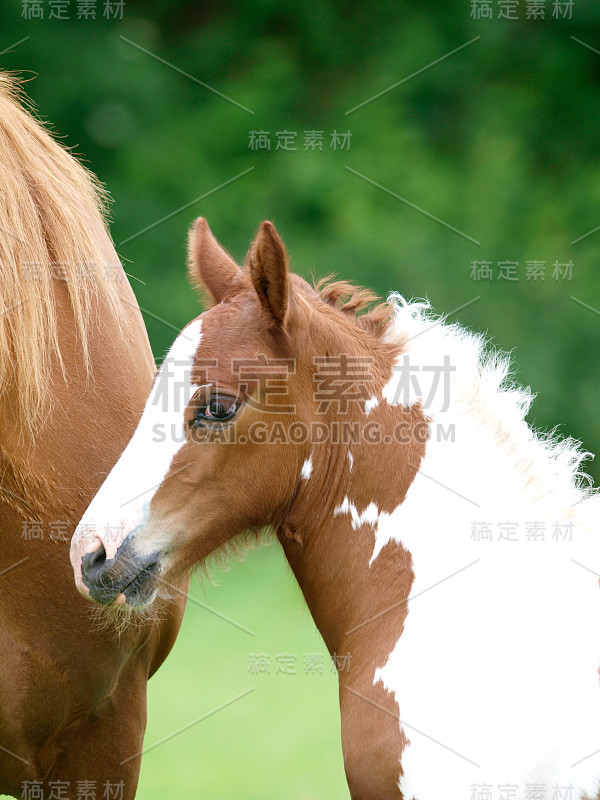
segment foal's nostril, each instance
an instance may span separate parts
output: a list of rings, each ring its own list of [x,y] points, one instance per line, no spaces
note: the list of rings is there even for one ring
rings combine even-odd
[[[159,569],[159,552],[141,556],[135,553],[132,544],[133,538],[125,538],[114,557],[109,559],[103,545],[93,552],[86,553],[81,560],[81,577],[91,599],[104,605],[110,605],[122,592],[130,604],[142,605],[152,601],[156,593],[156,585],[155,576]]]
[[[91,575],[100,571],[106,562],[106,552],[104,547],[102,544],[99,549],[91,553],[87,553],[82,560],[82,573],[84,580]]]

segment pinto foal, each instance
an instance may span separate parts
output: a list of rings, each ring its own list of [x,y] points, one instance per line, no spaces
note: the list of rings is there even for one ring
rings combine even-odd
[[[332,657],[349,653],[352,666],[339,672],[343,759],[352,798],[470,800],[475,786],[513,786],[511,798],[526,798],[529,784],[543,785],[550,794],[570,785],[573,800],[597,796],[600,776],[599,758],[585,758],[600,743],[597,639],[598,593],[593,571],[596,555],[593,533],[575,515],[574,505],[585,518],[591,501],[577,471],[583,455],[575,444],[533,434],[524,419],[531,396],[506,384],[507,362],[484,354],[481,338],[429,317],[423,304],[389,303],[360,314],[374,297],[343,282],[313,287],[289,271],[286,251],[271,222],[263,222],[241,269],[199,218],[190,234],[190,276],[211,298],[213,306],[182,330],[165,361],[132,441],[85,514],[70,551],[80,592],[106,605],[150,604],[165,584],[241,534],[269,526],[275,531]],[[545,536],[513,537],[525,521],[544,528]],[[123,501],[150,486],[158,487],[122,511]],[[123,531],[118,541],[102,539],[106,528]],[[571,524],[571,537],[553,537]]]

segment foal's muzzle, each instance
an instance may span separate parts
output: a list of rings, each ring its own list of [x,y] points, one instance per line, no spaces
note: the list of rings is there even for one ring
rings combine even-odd
[[[157,579],[160,552],[142,556],[136,553],[132,544],[133,537],[127,537],[123,542],[112,559],[107,559],[103,544],[97,551],[87,553],[83,556],[81,564],[81,575],[83,582],[89,591],[90,598],[103,605],[111,605],[122,593],[125,597],[128,606],[141,606],[149,604],[156,595],[158,583]]]

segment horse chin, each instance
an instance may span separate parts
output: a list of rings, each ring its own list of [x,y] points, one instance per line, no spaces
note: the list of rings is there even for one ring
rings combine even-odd
[[[121,606],[134,611],[142,611],[149,608],[154,602],[158,595],[158,588],[151,585],[131,592],[122,592],[114,601],[114,606]]]
[[[149,607],[154,601],[158,594],[158,588],[156,579],[156,575],[158,564],[156,563],[149,567],[147,566],[126,585],[112,601],[112,605],[134,611],[140,611]]]

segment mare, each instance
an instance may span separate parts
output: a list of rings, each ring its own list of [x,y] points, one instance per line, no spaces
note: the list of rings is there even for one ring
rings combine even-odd
[[[289,270],[287,252],[272,223],[262,222],[242,267],[221,247],[201,217],[191,229],[189,252],[190,275],[213,305],[185,327],[174,343],[128,447],[87,510],[72,540],[71,556],[78,590],[108,608],[153,607],[163,586],[242,536],[270,527],[281,544],[338,671],[344,765],[352,798],[423,800],[489,798],[572,800],[597,797],[600,785],[599,590],[598,504],[580,465],[586,455],[576,441],[534,431],[525,420],[533,396],[510,380],[510,361],[479,336],[433,315],[424,302],[406,302],[399,294],[378,305],[371,293],[340,281],[311,285]],[[124,498],[137,496],[145,485],[155,488],[122,513]],[[102,531],[118,528],[121,537],[107,540]],[[127,592],[133,581],[138,588],[132,602]]]
[[[16,77],[0,73],[0,406],[2,435],[0,445],[0,792],[17,796],[76,796],[80,790],[106,797],[135,797],[146,718],[146,681],[166,657],[177,635],[185,602],[185,579],[181,579],[181,594],[163,604],[160,620],[137,620],[117,635],[114,627],[100,624],[72,583],[68,548],[74,527],[131,436],[152,384],[154,364],[140,311],[110,239],[104,217],[106,196],[94,177],[50,135],[27,108]]]

